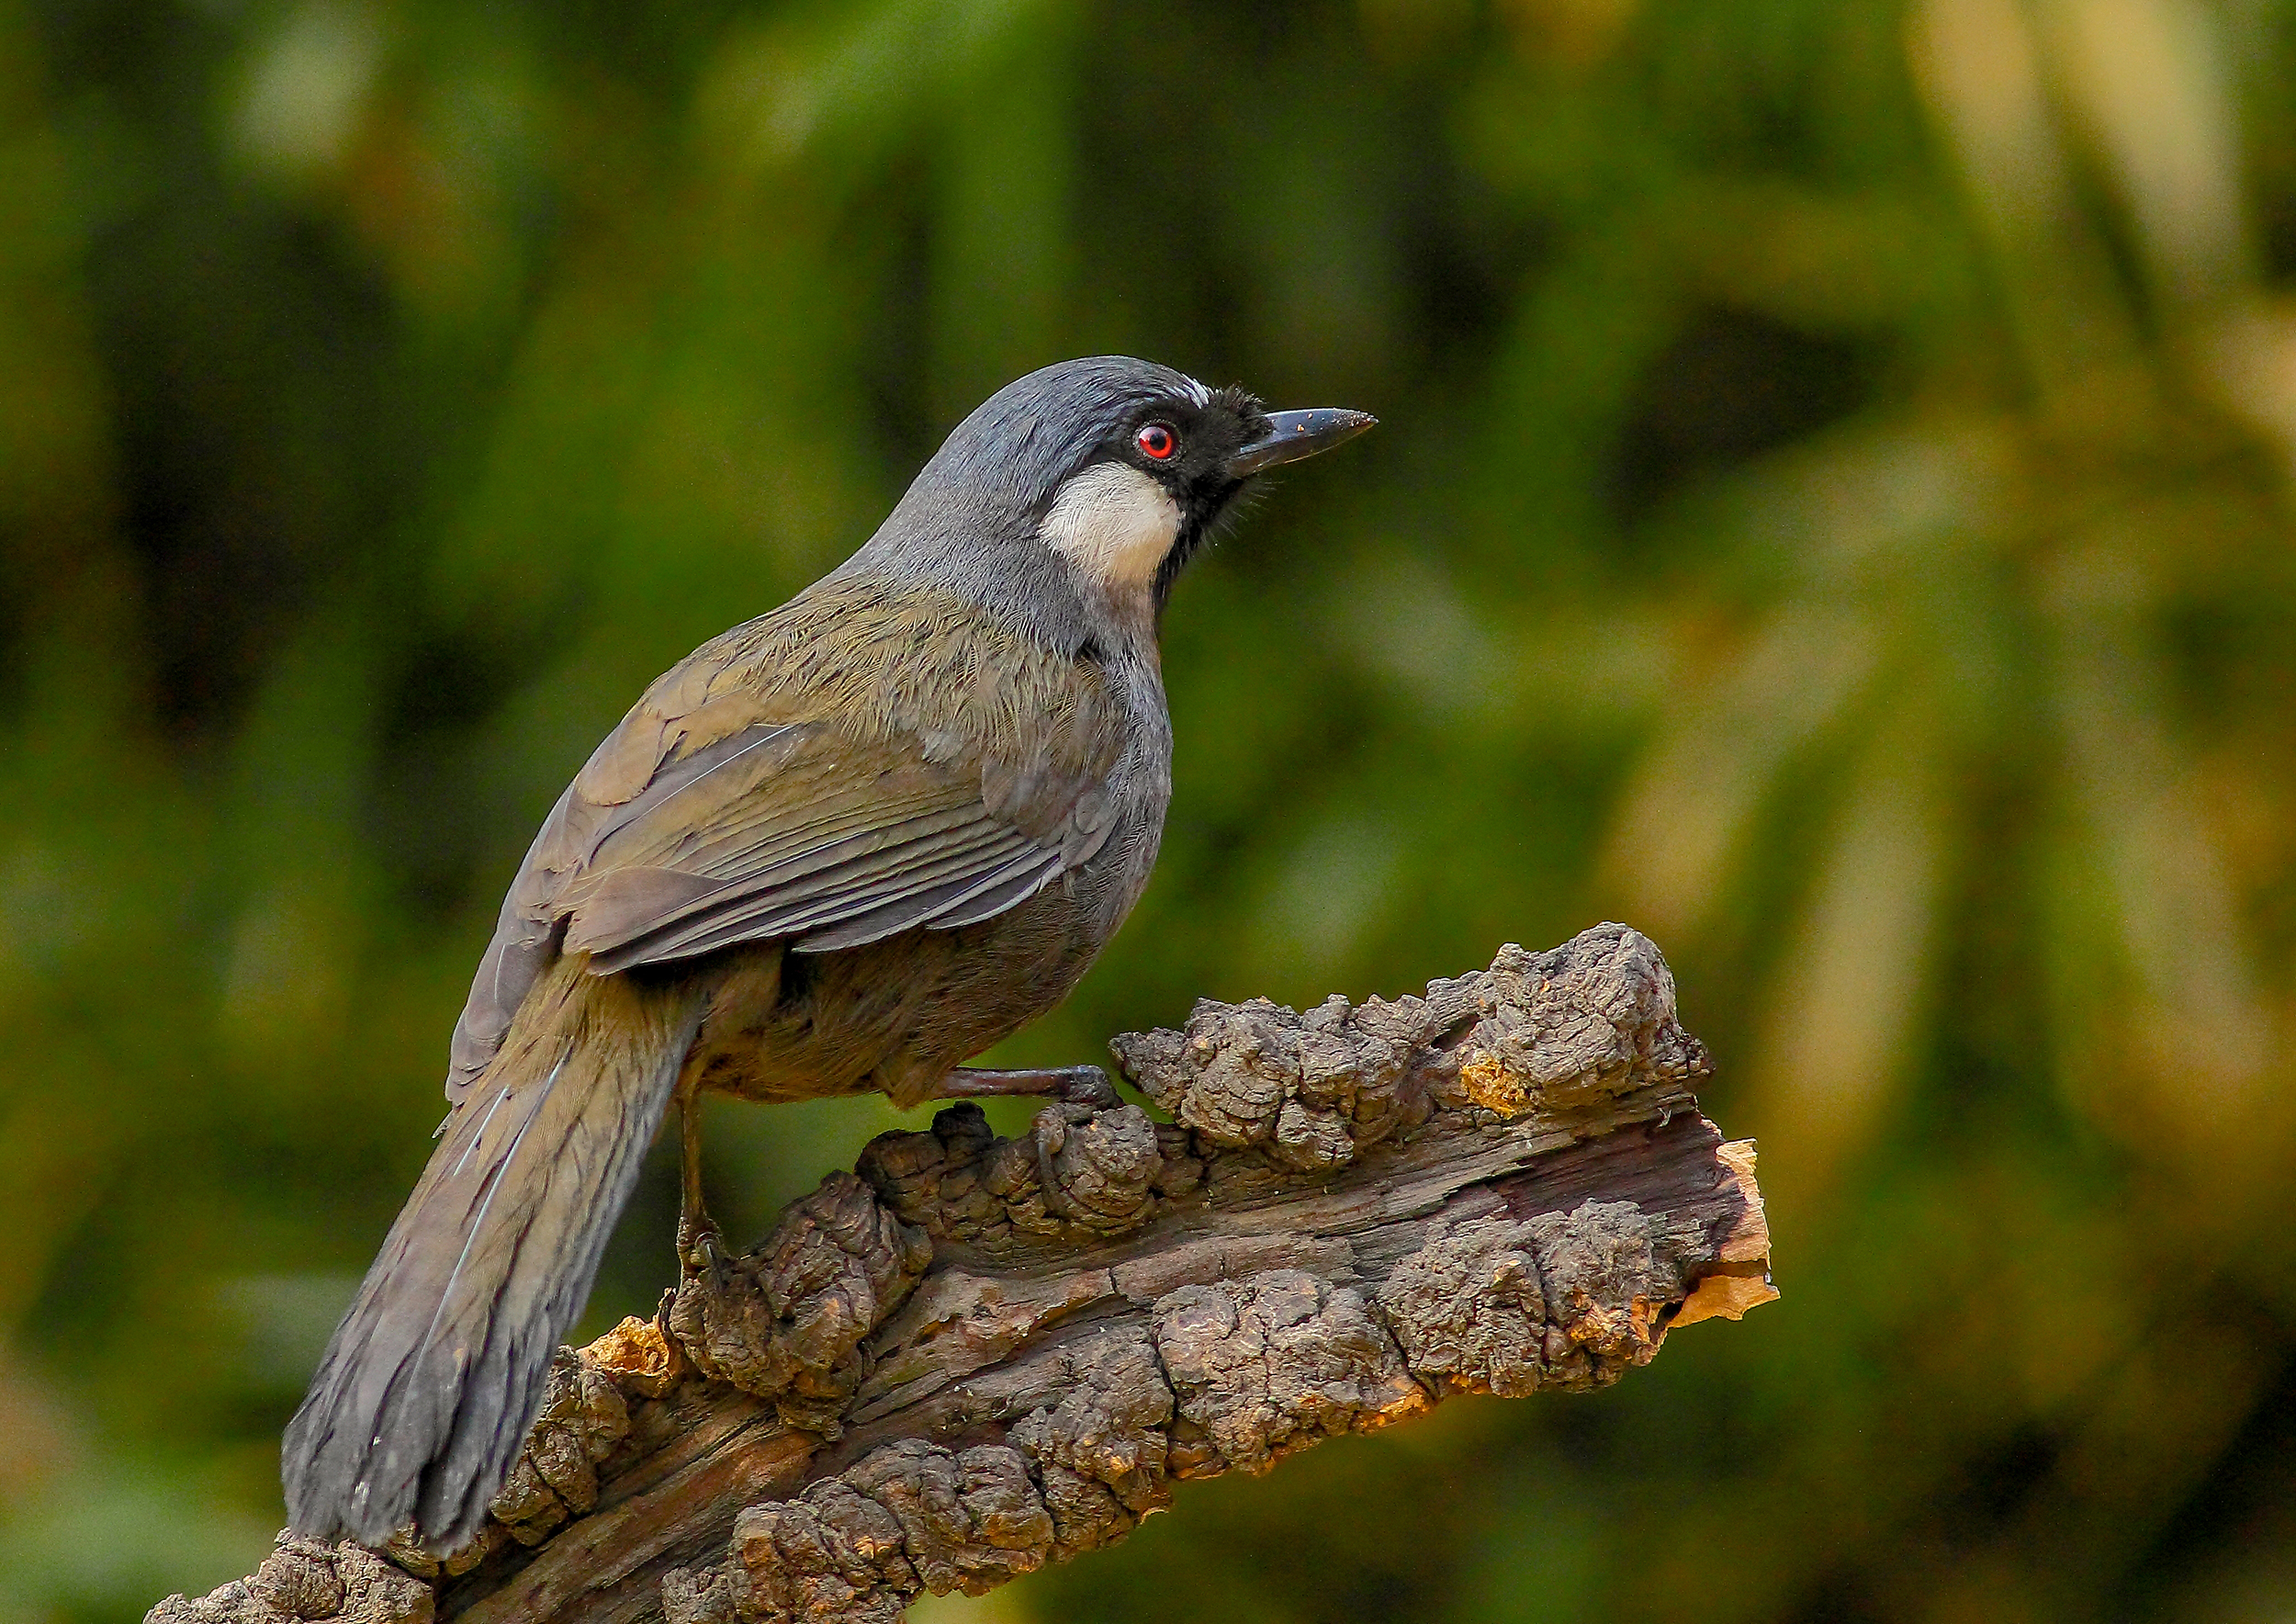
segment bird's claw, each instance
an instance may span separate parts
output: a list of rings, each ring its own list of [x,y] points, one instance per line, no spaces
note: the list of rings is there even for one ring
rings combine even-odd
[[[690,1225],[681,1224],[678,1250],[681,1271],[690,1279],[712,1278],[718,1271],[720,1263],[720,1236],[715,1224],[705,1223]]]
[[[1113,1109],[1121,1104],[1121,1099],[1105,1069],[1096,1065],[1082,1065],[1066,1068],[1056,1095],[1064,1103],[1084,1106],[1097,1111]]]

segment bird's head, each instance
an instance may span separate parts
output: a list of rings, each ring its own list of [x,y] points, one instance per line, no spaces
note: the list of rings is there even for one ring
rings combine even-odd
[[[1211,389],[1172,368],[1128,357],[1100,356],[1063,362],[1027,375],[997,392],[962,423],[919,476],[881,535],[940,577],[1001,599],[1010,576],[1057,580],[1115,618],[1152,628],[1179,572],[1254,477],[1354,438],[1377,421],[1367,414],[1335,408],[1268,412],[1257,399],[1239,389]]]

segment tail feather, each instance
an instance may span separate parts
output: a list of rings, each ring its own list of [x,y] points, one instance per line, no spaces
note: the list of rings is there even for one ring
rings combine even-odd
[[[475,1536],[539,1408],[551,1354],[589,1294],[608,1235],[628,1198],[698,1023],[703,996],[690,986],[649,988],[625,976],[591,976],[580,954],[551,967],[525,998],[503,1050],[455,1111],[430,1162],[331,1343],[283,1444],[283,1473],[291,1527],[300,1535],[381,1544],[411,1522],[431,1549],[448,1551]]]

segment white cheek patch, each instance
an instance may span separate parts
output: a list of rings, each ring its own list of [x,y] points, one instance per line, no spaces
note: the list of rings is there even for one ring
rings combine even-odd
[[[1159,482],[1124,463],[1096,464],[1064,482],[1040,527],[1042,538],[1087,579],[1116,593],[1147,591],[1178,536],[1182,517],[1176,502]]]

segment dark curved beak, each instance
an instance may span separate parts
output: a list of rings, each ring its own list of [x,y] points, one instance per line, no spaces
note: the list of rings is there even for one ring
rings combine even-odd
[[[1375,425],[1377,419],[1367,413],[1335,407],[1282,412],[1269,414],[1269,433],[1235,453],[1226,468],[1230,477],[1241,479],[1271,468],[1316,455],[1353,438]]]

